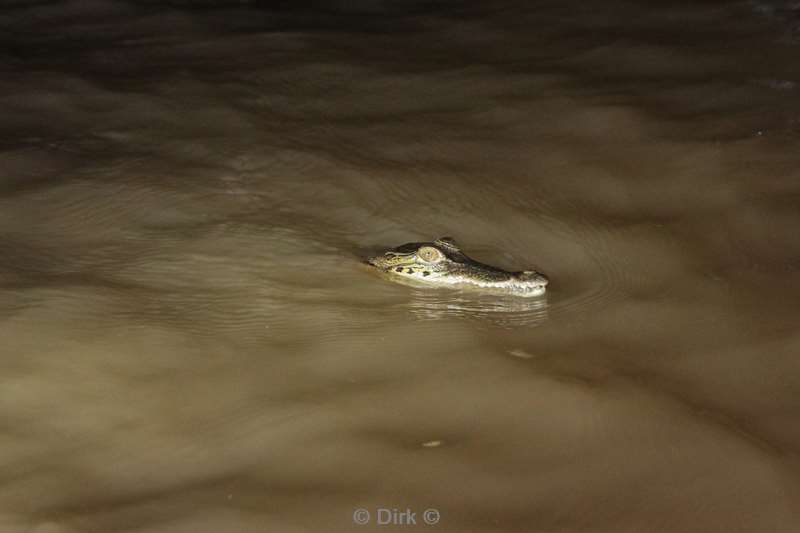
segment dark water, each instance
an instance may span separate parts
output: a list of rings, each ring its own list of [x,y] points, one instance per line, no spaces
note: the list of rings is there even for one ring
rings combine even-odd
[[[795,2],[397,2],[166,4],[75,0],[71,2],[2,2],[0,23],[0,532],[264,532],[408,530],[460,532],[794,532],[800,530],[800,60],[800,6]],[[552,278],[548,298],[536,302],[415,289],[387,283],[360,268],[357,259],[373,249],[452,234],[474,258],[513,270],[537,266]],[[380,509],[415,510],[417,526],[377,526]],[[371,513],[369,525],[355,525],[353,515],[361,507]],[[423,524],[425,509],[438,510],[438,524]]]

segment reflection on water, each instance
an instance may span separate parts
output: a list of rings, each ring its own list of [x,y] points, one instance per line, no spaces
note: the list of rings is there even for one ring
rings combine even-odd
[[[469,320],[479,327],[490,324],[498,327],[513,328],[527,326],[531,327],[539,325],[548,319],[548,308],[547,295],[531,298],[475,294],[470,292],[444,289],[419,289],[415,288],[410,290],[410,300],[403,304],[415,318],[422,320],[439,320],[453,318]]]

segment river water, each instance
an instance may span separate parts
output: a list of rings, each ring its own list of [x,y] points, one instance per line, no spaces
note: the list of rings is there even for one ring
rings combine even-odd
[[[389,530],[455,532],[794,532],[800,530],[800,85],[800,6],[795,2],[481,2],[136,3],[78,0],[70,2],[2,2],[0,18],[0,532],[222,533]],[[378,249],[450,235],[474,258],[509,269],[539,268],[552,279],[546,299],[523,300],[393,285],[365,270],[358,260]],[[408,509],[418,524],[399,525]]]

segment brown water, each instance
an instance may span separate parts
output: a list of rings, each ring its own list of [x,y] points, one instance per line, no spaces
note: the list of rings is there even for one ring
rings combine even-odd
[[[187,9],[117,2],[3,3],[0,27],[0,533],[148,532],[195,533],[398,531],[479,532],[800,532],[800,60],[800,7],[790,2],[632,2],[350,3]],[[385,282],[358,267],[358,258],[375,249],[452,234],[474,258],[506,268],[539,268],[552,278],[547,300],[526,301],[414,289]],[[416,511],[417,526],[377,525],[387,509]],[[370,512],[370,525],[356,525],[352,516],[360,507]],[[437,525],[422,523],[426,508],[439,511]]]

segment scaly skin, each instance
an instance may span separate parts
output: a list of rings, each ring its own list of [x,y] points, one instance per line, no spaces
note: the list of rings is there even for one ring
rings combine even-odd
[[[533,270],[514,272],[510,272],[475,261],[464,254],[452,238],[443,237],[432,242],[409,243],[390,250],[381,255],[369,258],[367,262],[393,281],[414,285],[441,286],[477,289],[487,292],[517,295],[527,297],[544,295],[548,281],[547,277]]]

